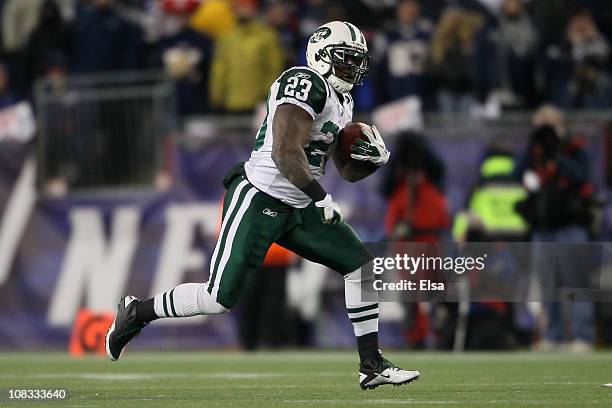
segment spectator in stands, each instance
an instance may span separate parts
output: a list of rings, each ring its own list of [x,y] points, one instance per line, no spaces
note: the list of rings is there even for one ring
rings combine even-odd
[[[300,20],[299,22],[300,26],[300,33],[302,38],[305,42],[319,26],[325,23],[327,11],[326,8],[326,0],[305,0],[300,6],[299,10]]]
[[[567,26],[566,36],[562,44],[549,46],[547,51],[548,65],[548,73],[546,77],[550,79],[549,89],[550,95],[554,101],[568,108],[606,108],[612,106],[612,80],[608,70],[610,61],[610,46],[607,40],[598,30],[589,11],[582,9],[572,15]]]
[[[229,0],[207,0],[202,2],[193,15],[191,19],[191,23],[194,29],[207,35],[213,38],[217,38],[233,28],[236,23],[234,14]]]
[[[114,10],[115,0],[87,0],[87,3],[78,9],[75,24],[75,29],[73,33],[74,52],[73,59],[73,71],[84,73],[136,69],[141,67],[144,60],[144,51],[142,34],[140,28],[124,19]]]
[[[277,0],[273,0],[268,3],[266,10],[266,20],[267,24],[278,32],[281,46],[282,46],[284,59],[284,67],[287,68],[297,65],[298,58],[297,53],[301,45],[297,22],[292,14],[292,11],[286,1]]]
[[[383,182],[383,189],[389,199],[385,222],[387,236],[395,240],[422,242],[437,242],[440,238],[440,234],[449,227],[450,220],[445,197],[440,187],[444,174],[444,166],[441,160],[429,145],[423,136],[410,132],[399,135],[394,157],[389,166],[390,172]]]
[[[270,86],[282,71],[283,60],[282,51],[277,33],[259,20],[256,0],[234,0],[234,10],[238,20],[237,26],[219,38],[216,47],[212,68],[210,88],[210,102],[213,108],[219,111],[233,113],[250,113],[265,99]]]
[[[593,17],[598,27],[609,42],[612,42],[612,2],[608,1],[594,0],[584,0],[583,5],[590,10]],[[610,68],[612,69],[612,65]]]
[[[455,7],[448,7],[443,13],[434,33],[431,51],[431,72],[435,77],[438,88],[437,96],[439,108],[442,112],[447,113],[457,112],[468,113],[474,103],[473,85],[471,68],[474,48],[474,35],[483,23],[483,18],[477,14],[469,13]]]
[[[390,172],[384,181],[383,191],[390,191],[385,218],[385,229],[387,237],[393,241],[436,243],[440,241],[443,234],[450,224],[450,217],[445,196],[442,191],[436,184],[442,182],[444,171],[442,162],[423,136],[409,131],[399,135],[393,158],[389,166]],[[423,347],[428,330],[429,322],[426,314],[418,303],[405,303],[406,318],[404,334],[409,345],[415,347]]]
[[[488,290],[500,296],[492,296],[486,301],[471,304],[468,317],[466,349],[494,349],[510,347],[514,342],[514,334],[528,344],[533,334],[534,320],[522,303],[506,303],[501,293],[524,294],[526,279],[519,280],[519,273],[528,269],[528,263],[523,263],[523,258],[512,253],[518,248],[503,244],[510,241],[523,242],[527,236],[527,225],[516,210],[517,203],[525,199],[527,193],[524,187],[515,178],[516,164],[511,151],[501,146],[492,145],[487,150],[480,166],[479,180],[472,190],[467,201],[466,210],[457,214],[453,228],[453,238],[458,242],[493,242],[500,243],[488,247],[488,263],[496,265],[492,274],[490,270],[474,271],[469,275],[474,290],[481,293]]]
[[[26,45],[31,33],[33,32],[39,21],[40,10],[44,0],[5,0],[2,12],[2,24],[3,44],[4,52],[13,53],[22,51]]]
[[[538,32],[525,9],[521,0],[504,0],[496,34],[497,51],[499,60],[497,73],[501,89],[505,98],[502,102],[504,106],[530,108],[537,102],[537,96],[535,80],[536,72],[536,60],[538,52]]]
[[[43,0],[4,0],[2,10],[2,30],[3,52],[6,66],[11,77],[11,88],[15,94],[22,95],[28,94],[27,66],[24,56],[24,51],[30,35],[35,28],[39,20],[40,11]]]
[[[585,243],[589,240],[588,227],[591,221],[590,202],[594,193],[589,170],[590,157],[586,149],[586,140],[568,135],[561,111],[551,106],[543,106],[534,114],[533,121],[534,128],[519,173],[528,192],[526,200],[519,203],[518,210],[530,227],[534,248],[534,268],[540,275],[547,299],[557,299],[559,287],[588,287],[588,259],[581,259],[579,250],[569,251],[563,247],[558,250],[557,268],[551,271],[550,260],[541,255],[543,248],[536,243],[542,242],[575,243]],[[594,311],[592,302],[572,302],[568,303],[569,315],[566,320],[559,302],[549,302],[545,304],[547,326],[541,348],[557,347],[562,341],[569,340],[572,349],[579,351],[591,349],[594,338]],[[563,323],[569,319],[571,332],[567,338]]]
[[[55,0],[45,0],[43,4],[38,23],[28,41],[25,53],[26,68],[28,72],[27,84],[30,87],[35,79],[41,76],[45,73],[45,69],[50,63],[52,59],[56,59],[60,54],[65,62],[69,58],[71,47],[71,28],[62,18],[59,7]]]
[[[63,53],[54,53],[56,54],[51,54],[47,57],[43,66],[41,69],[42,75],[46,82],[45,84],[48,88],[49,92],[52,96],[57,98],[64,97],[69,90],[67,89],[68,81],[68,61],[66,57]],[[74,103],[75,99],[65,98],[70,99],[70,103]]]
[[[526,198],[526,189],[515,179],[516,164],[511,152],[501,147],[491,146],[487,150],[480,166],[479,182],[472,190],[467,201],[466,211],[458,214],[454,222],[453,233],[454,239],[461,242],[466,241],[524,241],[527,233],[527,226],[522,218],[515,210],[516,204]],[[479,235],[479,240],[470,239],[470,235]]]
[[[0,109],[3,109],[17,102],[18,100],[13,93],[10,84],[8,68],[4,63],[0,63]]]
[[[481,7],[489,13],[493,15],[498,15],[503,6],[504,0],[477,0],[478,4],[479,2]],[[476,3],[473,1],[467,1],[463,0],[463,3]]]
[[[409,96],[416,96],[423,98],[426,89],[425,82],[425,66],[429,53],[429,47],[432,31],[432,27],[429,21],[422,19],[420,15],[420,6],[418,0],[401,0],[398,4],[396,10],[396,20],[394,26],[380,35],[376,44],[377,76],[378,102],[383,103]]]
[[[202,114],[208,111],[208,98],[209,70],[213,55],[212,42],[209,38],[190,27],[189,22],[190,15],[198,5],[196,1],[188,2],[173,0],[167,0],[162,3],[168,19],[172,19],[176,21],[174,32],[168,33],[159,40],[154,49],[153,56],[153,66],[158,67],[163,67],[167,73],[175,82],[177,94],[178,112],[180,116]]]
[[[559,39],[563,37],[567,21],[568,14],[575,6],[577,0],[556,0],[554,1],[532,1],[526,2],[525,6],[537,27],[541,44],[545,47],[551,44],[558,43]]]
[[[53,112],[53,120],[49,120],[45,129],[46,141],[42,147],[42,154],[45,159],[43,164],[47,182],[44,188],[48,193],[56,195],[64,194],[68,189],[69,185],[77,185],[81,182],[87,180],[91,175],[81,171],[83,161],[93,160],[85,152],[91,134],[91,130],[95,117],[90,110],[81,109],[77,119],[74,114],[74,107],[78,100],[78,94],[69,90],[67,77],[68,63],[64,54],[49,55],[41,69],[43,74],[45,90],[53,99],[51,112]]]

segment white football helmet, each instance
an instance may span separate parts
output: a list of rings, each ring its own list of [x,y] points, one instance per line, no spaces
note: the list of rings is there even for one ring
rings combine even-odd
[[[321,74],[335,90],[341,93],[349,92],[355,85],[360,85],[368,71],[370,60],[366,41],[364,35],[356,26],[348,22],[332,21],[318,28],[309,39],[306,55],[308,66]]]

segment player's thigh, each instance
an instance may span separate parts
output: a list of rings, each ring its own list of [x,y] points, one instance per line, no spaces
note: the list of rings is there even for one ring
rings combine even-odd
[[[264,214],[264,209],[269,208],[269,203],[265,201],[267,197],[246,181],[240,181],[233,191],[229,190],[224,207],[224,215],[220,234],[211,259],[209,286],[208,291],[219,303],[228,308],[234,307],[242,291],[253,273],[259,268],[270,246],[285,225],[288,214],[277,212],[275,217]]]
[[[322,264],[343,274],[352,272],[370,261],[373,257],[350,225],[344,222],[336,225],[330,225],[322,223],[319,215],[311,204],[304,212],[302,223],[281,236],[276,242],[303,257],[311,261]]]

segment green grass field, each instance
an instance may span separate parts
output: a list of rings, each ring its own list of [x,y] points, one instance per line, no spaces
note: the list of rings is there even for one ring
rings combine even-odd
[[[419,369],[423,375],[419,381],[400,387],[382,387],[368,391],[361,391],[356,381],[357,367],[354,354],[347,352],[333,352],[293,351],[246,354],[237,352],[143,353],[129,352],[118,362],[112,363],[98,357],[72,358],[60,353],[0,353],[0,406],[31,407],[54,406],[79,407],[211,407],[316,407],[421,406],[451,406],[455,407],[506,406],[560,407],[612,406],[612,388],[601,388],[602,383],[612,383],[612,352],[573,355],[524,353],[471,353],[459,355],[444,353],[386,353],[387,357],[400,366]],[[22,401],[7,403],[8,388],[66,388],[70,394],[66,400],[46,402]]]

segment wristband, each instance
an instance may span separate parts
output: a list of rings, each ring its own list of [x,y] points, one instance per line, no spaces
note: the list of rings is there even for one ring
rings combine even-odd
[[[313,179],[310,183],[300,190],[305,193],[311,199],[316,202],[323,200],[327,194],[318,181]]]

